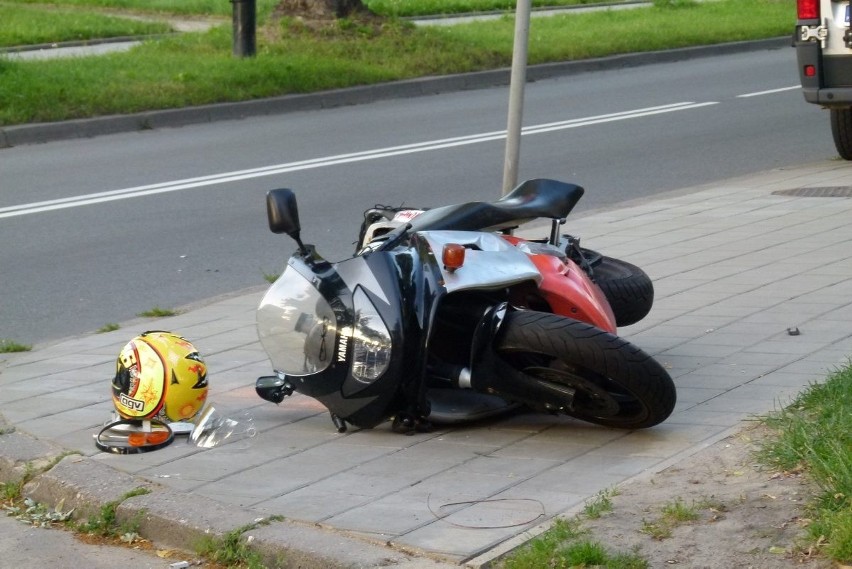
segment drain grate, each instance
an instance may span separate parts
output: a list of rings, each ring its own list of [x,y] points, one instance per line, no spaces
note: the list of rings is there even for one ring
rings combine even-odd
[[[771,193],[774,195],[801,197],[840,197],[847,198],[852,197],[852,186],[840,186],[836,187],[829,186],[825,187],[817,187],[801,188],[786,190],[780,190]]]

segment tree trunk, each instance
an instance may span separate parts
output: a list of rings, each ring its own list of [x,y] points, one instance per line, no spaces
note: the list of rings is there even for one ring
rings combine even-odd
[[[368,12],[368,10],[362,2],[362,0],[281,0],[276,8],[276,12],[283,14],[303,17],[309,19],[344,18],[363,13]]]
[[[339,18],[347,17],[354,13],[360,13],[366,9],[361,0],[324,0],[333,5],[336,16]]]

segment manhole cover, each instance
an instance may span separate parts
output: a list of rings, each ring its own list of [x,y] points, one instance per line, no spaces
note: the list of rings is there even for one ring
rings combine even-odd
[[[830,187],[818,187],[800,188],[787,190],[783,190],[772,192],[773,195],[778,195],[800,197],[840,197],[847,198],[852,197],[852,187],[846,186]]]

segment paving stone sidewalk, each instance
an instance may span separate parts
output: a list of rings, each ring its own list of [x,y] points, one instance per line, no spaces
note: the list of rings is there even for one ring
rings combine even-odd
[[[322,406],[298,394],[278,406],[261,401],[254,393],[254,379],[271,371],[255,334],[254,315],[262,290],[215,300],[172,317],[126,323],[118,331],[76,337],[19,354],[0,355],[0,451],[0,480],[18,477],[26,464],[70,450],[83,454],[66,457],[26,488],[36,499],[84,508],[120,498],[129,490],[143,485],[153,492],[125,500],[118,511],[123,517],[144,511],[141,533],[163,544],[184,547],[204,532],[222,533],[272,515],[287,519],[250,531],[255,545],[284,555],[293,567],[433,567],[463,564],[477,567],[544,528],[556,516],[577,511],[597,492],[669,466],[730,434],[742,421],[786,403],[804,387],[845,363],[852,351],[852,164],[830,159],[690,189],[568,220],[566,231],[581,236],[585,246],[634,263],[652,275],[656,291],[655,307],[645,320],[620,332],[665,365],[678,387],[678,403],[672,418],[652,429],[626,433],[565,418],[527,414],[407,436],[392,433],[387,423],[372,430],[337,433]],[[91,437],[112,413],[109,385],[118,351],[132,336],[147,329],[168,329],[186,336],[200,349],[210,370],[210,401],[226,416],[251,415],[258,435],[207,450],[179,441],[154,453],[126,456],[98,452]]]

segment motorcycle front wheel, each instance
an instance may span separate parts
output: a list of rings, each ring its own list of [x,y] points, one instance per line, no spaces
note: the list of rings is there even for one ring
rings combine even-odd
[[[624,339],[586,323],[550,313],[522,310],[507,313],[497,338],[495,348],[501,359],[518,371],[538,381],[549,382],[565,388],[573,395],[569,406],[556,402],[541,401],[541,410],[564,413],[589,422],[615,428],[634,429],[651,427],[663,421],[672,413],[676,400],[676,390],[673,382],[663,367],[650,356]]]

